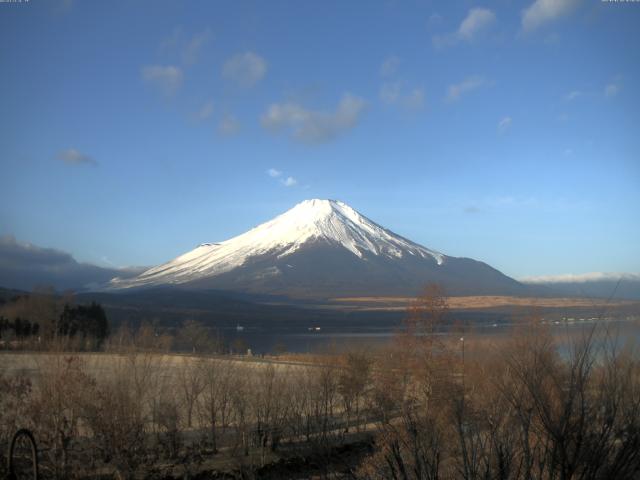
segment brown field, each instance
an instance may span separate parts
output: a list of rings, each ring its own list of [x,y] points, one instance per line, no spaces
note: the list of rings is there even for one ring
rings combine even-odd
[[[449,309],[478,309],[513,306],[518,307],[561,308],[581,307],[628,306],[637,306],[640,310],[640,302],[625,300],[615,300],[609,301],[605,299],[573,298],[566,297],[560,298],[550,298],[503,296],[459,296],[459,297],[447,297]],[[368,310],[405,310],[415,299],[411,297],[338,297],[329,300],[341,304],[349,304],[361,306]]]
[[[417,329],[400,335],[383,350],[370,349],[326,356],[292,355],[268,358],[174,354],[130,348],[104,353],[52,352],[0,352],[0,479],[5,477],[3,454],[14,431],[27,426],[39,441],[42,479],[85,478],[234,478],[299,478],[373,480],[394,479],[394,472],[424,465],[433,474],[403,477],[409,480],[471,478],[464,448],[482,461],[487,478],[500,478],[501,446],[514,460],[513,480],[533,478],[532,469],[539,464],[543,470],[536,478],[554,479],[569,467],[579,474],[593,469],[605,472],[599,478],[636,479],[640,464],[636,446],[640,443],[640,365],[635,337],[620,330],[617,322],[593,322],[592,327],[556,333],[550,323],[528,322],[503,335],[487,336],[464,330],[464,335],[438,336],[421,335],[430,328],[429,318],[423,318]],[[573,464],[552,454],[560,448],[581,452]],[[535,465],[524,461],[533,452]],[[568,433],[560,438],[556,433],[561,428]],[[611,428],[601,431],[607,421]]]
[[[127,368],[132,356],[110,353],[93,353],[71,352],[56,353],[46,352],[18,352],[2,351],[0,355],[0,374],[9,375],[19,374],[25,375],[35,382],[50,367],[66,357],[77,357],[81,360],[86,372],[92,376],[111,374],[123,368]],[[302,371],[311,364],[307,362],[289,360],[283,361],[253,357],[214,356],[202,357],[173,353],[169,354],[159,353],[151,353],[137,356],[144,356],[146,363],[154,369],[161,370],[164,378],[168,379],[179,376],[184,368],[192,368],[200,364],[205,363],[215,368],[231,367],[243,375],[262,370],[271,365],[278,371],[290,374]]]

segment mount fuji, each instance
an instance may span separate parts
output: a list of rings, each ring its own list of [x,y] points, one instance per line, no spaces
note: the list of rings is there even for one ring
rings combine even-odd
[[[341,201],[312,199],[301,202],[285,213],[238,236],[219,243],[204,243],[192,250],[164,264],[152,268],[133,278],[113,278],[106,287],[110,291],[172,286],[188,289],[215,289],[253,293],[311,297],[369,296],[386,295],[415,295],[426,283],[437,282],[451,295],[512,295],[525,294],[529,288],[486,264],[469,258],[451,257],[408,240],[377,224]]]

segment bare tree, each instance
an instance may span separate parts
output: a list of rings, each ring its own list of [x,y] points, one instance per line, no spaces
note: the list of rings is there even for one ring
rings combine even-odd
[[[232,413],[238,413],[233,410],[237,403],[241,405],[241,417],[239,421],[244,422],[246,418],[246,403],[247,399],[242,396],[244,392],[236,368],[230,361],[203,361],[198,364],[198,371],[193,373],[198,376],[202,390],[198,396],[197,409],[201,424],[207,425],[210,433],[210,438],[214,452],[218,451],[218,431],[224,432],[229,424]]]
[[[369,355],[363,352],[351,352],[347,354],[339,374],[338,388],[346,415],[346,432],[350,431],[349,430],[353,415],[356,427],[359,431],[360,425],[360,420],[361,408],[364,402],[364,397],[371,380],[371,371],[372,361]]]
[[[185,347],[194,354],[198,353],[202,353],[210,347],[212,342],[210,338],[209,331],[200,322],[190,319],[184,321],[179,331],[178,336],[181,345]]]
[[[80,395],[84,391],[93,387],[93,380],[85,373],[84,364],[78,357],[53,355],[47,358],[47,362],[39,365],[39,376],[37,384],[29,403],[29,412],[30,422],[40,443],[45,446],[47,465],[51,466],[51,473],[54,478],[68,478],[71,473],[71,452],[77,442],[82,412]]]
[[[193,424],[193,420],[194,410],[197,406],[201,395],[205,387],[205,382],[203,376],[202,360],[192,361],[185,360],[177,369],[178,382],[182,395],[183,405],[186,415],[186,427],[190,429]]]

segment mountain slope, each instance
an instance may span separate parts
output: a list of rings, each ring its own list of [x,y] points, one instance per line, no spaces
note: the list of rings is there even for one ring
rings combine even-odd
[[[251,292],[321,296],[400,294],[415,294],[427,282],[439,282],[452,294],[516,294],[525,292],[526,287],[485,264],[471,259],[450,257],[412,242],[378,225],[342,202],[331,200],[307,200],[281,215],[245,233],[224,242],[203,244],[169,262],[151,269],[132,279],[112,279],[110,289],[125,289],[171,285],[187,288],[213,288]]]

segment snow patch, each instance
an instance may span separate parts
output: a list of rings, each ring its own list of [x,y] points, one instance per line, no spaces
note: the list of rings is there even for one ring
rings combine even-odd
[[[313,199],[301,202],[285,213],[240,235],[220,243],[205,243],[165,264],[150,269],[135,278],[126,280],[114,279],[111,283],[112,288],[128,288],[161,284],[178,284],[222,274],[243,265],[249,258],[270,253],[280,259],[290,255],[307,243],[323,240],[338,244],[361,259],[365,254],[399,259],[407,255],[434,259],[439,266],[444,262],[445,256],[438,252],[428,249],[395,234],[365,217],[342,201]],[[272,271],[267,275],[279,274]]]

